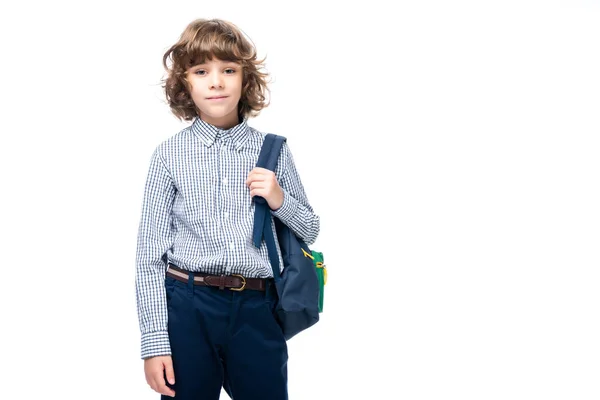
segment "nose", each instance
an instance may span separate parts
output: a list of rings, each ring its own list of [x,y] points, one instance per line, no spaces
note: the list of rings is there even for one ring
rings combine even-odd
[[[221,75],[217,73],[218,74],[212,74],[212,75],[209,82],[210,82],[210,87],[211,89],[218,88],[222,88],[223,86]]]

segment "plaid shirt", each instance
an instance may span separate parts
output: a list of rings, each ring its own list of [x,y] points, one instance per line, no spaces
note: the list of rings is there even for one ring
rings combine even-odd
[[[265,135],[248,126],[246,120],[227,130],[220,129],[198,118],[191,125],[158,145],[151,157],[144,193],[137,243],[136,262],[136,294],[141,336],[141,358],[171,354],[167,328],[167,310],[164,284],[167,261],[185,270],[220,275],[240,274],[246,277],[273,277],[265,242],[257,249],[252,242],[254,205],[245,182],[250,171],[255,167]],[[284,194],[283,206],[272,213],[309,245],[317,239],[321,221],[310,206],[288,146],[284,142],[275,173]],[[281,254],[278,247],[281,266]]]

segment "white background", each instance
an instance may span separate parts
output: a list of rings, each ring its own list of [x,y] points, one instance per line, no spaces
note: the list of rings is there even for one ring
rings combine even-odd
[[[0,399],[36,399],[54,396],[64,399],[158,399],[144,381],[134,289],[136,239],[144,184],[152,150],[186,125],[171,115],[160,88],[162,55],[192,19],[219,17],[235,22],[253,39],[273,78],[271,106],[249,123],[258,129],[287,136],[311,203],[323,221],[320,237],[313,248],[324,252],[329,278],[321,322],[289,342],[290,399],[545,399],[600,399],[599,242],[600,6],[593,0],[538,1],[500,1],[338,2],[126,2],[21,2],[0,7],[1,100],[0,147],[2,254]]]

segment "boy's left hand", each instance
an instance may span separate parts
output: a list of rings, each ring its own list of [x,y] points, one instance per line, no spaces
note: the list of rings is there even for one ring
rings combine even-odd
[[[250,189],[251,198],[257,195],[265,198],[269,206],[272,210],[276,210],[282,206],[283,202],[284,194],[276,179],[274,172],[264,168],[256,167],[249,174],[245,183]]]

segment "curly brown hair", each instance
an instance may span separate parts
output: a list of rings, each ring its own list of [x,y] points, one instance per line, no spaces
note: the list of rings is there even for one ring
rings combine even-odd
[[[189,91],[190,85],[186,78],[187,70],[196,65],[204,63],[206,59],[211,60],[215,57],[220,60],[236,62],[242,66],[243,74],[242,92],[238,107],[239,118],[256,117],[261,110],[269,105],[269,101],[266,96],[269,92],[266,79],[270,74],[261,71],[266,57],[258,61],[256,50],[250,40],[245,37],[237,26],[230,22],[219,19],[197,19],[188,24],[177,43],[170,47],[163,57],[163,65],[168,74],[162,81],[168,103],[174,115],[181,120],[191,121],[200,114],[198,109],[192,99]]]

